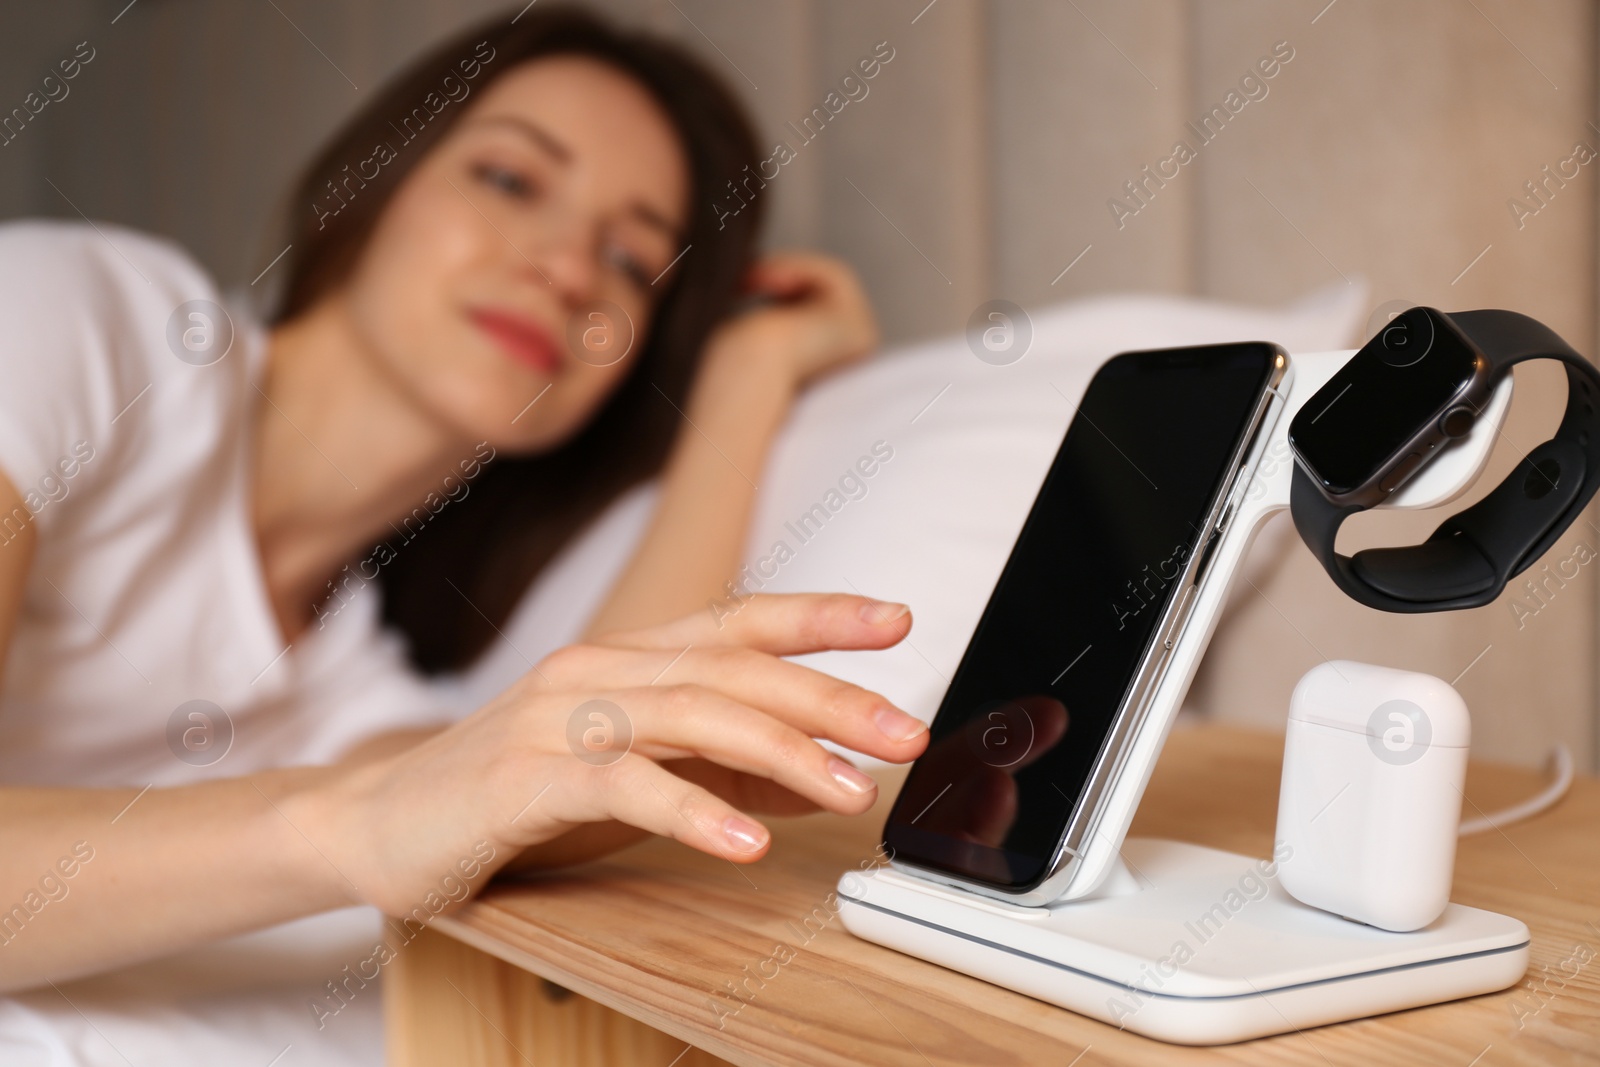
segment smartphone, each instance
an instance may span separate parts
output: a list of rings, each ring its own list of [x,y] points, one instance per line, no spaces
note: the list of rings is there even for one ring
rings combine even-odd
[[[1109,359],[1091,379],[932,723],[929,748],[913,765],[888,817],[883,840],[893,865],[925,877],[1021,904],[1042,904],[1057,898],[1076,873],[1207,575],[1211,553],[1248,487],[1270,419],[1279,409],[1288,355],[1275,344],[1252,342],[1124,353]]]

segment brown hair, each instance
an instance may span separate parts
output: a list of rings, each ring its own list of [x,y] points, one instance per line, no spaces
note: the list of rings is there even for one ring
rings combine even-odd
[[[664,462],[706,337],[733,304],[761,220],[759,201],[721,218],[714,206],[727,184],[760,159],[751,125],[735,96],[693,56],[663,39],[619,27],[577,8],[541,5],[512,21],[512,11],[461,34],[415,61],[336,134],[309,166],[294,189],[289,239],[293,247],[273,325],[302,314],[347,277],[390,197],[427,150],[444,135],[465,109],[442,104],[447,79],[470,78],[477,91],[529,59],[573,53],[607,62],[641,83],[674,122],[691,169],[686,242],[693,246],[659,299],[652,330],[639,346],[632,371],[585,426],[569,440],[543,454],[495,459],[460,500],[441,510],[416,539],[397,546],[380,572],[384,618],[407,637],[412,664],[429,673],[467,666],[491,642],[532,580],[563,545],[623,491],[657,474]],[[364,167],[354,188],[351,173],[380,144],[392,144],[398,134],[406,144],[369,179]]]

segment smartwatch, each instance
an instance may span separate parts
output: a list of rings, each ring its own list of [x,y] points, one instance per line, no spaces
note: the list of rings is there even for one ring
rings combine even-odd
[[[1511,579],[1535,562],[1582,512],[1600,484],[1600,372],[1549,328],[1529,316],[1501,309],[1447,313],[1416,306],[1399,315],[1366,344],[1298,411],[1290,426],[1289,441],[1295,457],[1290,509],[1297,531],[1336,584],[1357,602],[1391,612],[1420,613],[1475,607],[1491,602]],[[1452,441],[1467,434],[1498,383],[1519,361],[1550,358],[1564,363],[1568,387],[1567,406],[1555,435],[1529,452],[1502,483],[1482,499],[1444,522],[1421,544],[1366,549],[1347,557],[1334,551],[1336,533],[1346,516],[1381,503]]]

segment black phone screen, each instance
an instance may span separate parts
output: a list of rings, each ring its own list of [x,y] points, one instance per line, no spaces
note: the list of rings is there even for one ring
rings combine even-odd
[[[1171,599],[1190,556],[1201,546],[1207,516],[1232,477],[1232,463],[1278,357],[1275,345],[1251,343],[1126,353],[1110,359],[1092,378],[933,721],[929,749],[915,762],[889,816],[884,839],[896,859],[1001,887],[1027,890],[1042,881]]]

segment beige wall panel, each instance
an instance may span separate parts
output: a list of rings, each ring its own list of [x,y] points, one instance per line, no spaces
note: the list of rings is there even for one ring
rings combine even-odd
[[[49,5],[19,5],[5,13],[5,29],[0,34],[0,117],[10,117],[13,108],[24,107],[27,94],[40,90],[44,76],[59,72],[57,63],[72,56],[77,43],[93,36],[92,45],[104,44],[100,37],[85,28],[95,21],[96,7],[82,0]],[[49,139],[46,132],[71,108],[79,108],[85,95],[79,90],[92,83],[86,75],[95,72],[92,65],[68,84],[68,94],[60,101],[49,103],[18,132],[13,125],[0,149],[0,218],[46,211],[39,194],[42,189],[64,210],[70,210],[43,180],[42,170]]]
[[[115,27],[98,59],[107,88],[92,108],[81,109],[52,141],[51,163],[82,185],[85,212],[171,235],[229,283],[251,280],[276,252],[272,228],[290,180],[309,152],[372,89],[373,75],[347,29],[348,12],[294,4],[281,5],[295,25],[268,5],[237,8],[183,0],[131,10]],[[305,37],[328,54],[326,60]]]
[[[1544,3],[1537,18],[1511,4],[1449,5],[1343,0],[1311,24],[1321,6],[1198,2],[1195,8],[1195,107],[1220,96],[1273,41],[1289,40],[1296,54],[1264,100],[1247,105],[1201,160],[1198,224],[1202,290],[1228,299],[1277,299],[1344,275],[1371,279],[1375,304],[1394,298],[1446,307],[1505,306],[1537,315],[1592,355],[1595,311],[1595,187],[1591,164],[1519,228],[1505,202],[1545,165],[1566,158],[1577,140],[1600,143],[1587,121],[1594,99],[1594,7],[1584,3]],[[1454,678],[1474,711],[1475,744],[1484,755],[1537,762],[1554,740],[1567,740],[1583,764],[1593,765],[1596,578],[1585,567],[1574,580],[1553,579],[1541,601],[1517,587],[1483,609],[1438,615],[1402,616],[1370,611],[1339,595],[1289,529],[1273,541],[1284,565],[1239,593],[1192,694],[1192,703],[1224,717],[1279,724],[1295,679],[1323,657],[1366,659]],[[1565,395],[1560,373],[1537,366],[1518,373],[1518,399],[1475,500],[1553,427]],[[1358,518],[1341,541],[1342,550],[1423,538],[1451,510]],[[1577,540],[1600,548],[1594,528],[1569,531],[1546,562],[1569,556]]]
[[[1188,80],[1187,3],[1182,0],[1085,0],[1073,6],[1049,0],[1012,0],[988,5],[992,144],[988,154],[993,194],[995,293],[1029,307],[1082,294],[1112,290],[1187,292],[1194,288],[1193,208],[1196,184],[1190,174],[1155,192],[1149,209],[1119,225],[1107,205],[1143,167],[1168,154],[1186,118]]]
[[[770,156],[778,142],[795,140],[784,124],[801,118],[823,95],[816,91],[816,14],[810,0],[784,0],[756,5],[739,0],[677,0],[675,5],[656,0],[650,4],[649,25],[674,36],[703,59],[745,103],[752,114],[763,156]],[[757,191],[766,212],[765,245],[770,248],[815,246],[821,226],[823,158],[819,152],[803,151],[792,163],[779,167],[779,176]],[[850,106],[840,117],[849,117]]]
[[[1342,0],[1310,25],[1316,5],[1198,1],[1195,16],[1196,101],[1218,99],[1274,40],[1288,40],[1296,54],[1263,102],[1249,105],[1218,139],[1229,148],[1201,161],[1202,286],[1210,295],[1259,299],[1286,296],[1345,275],[1366,275],[1378,299],[1405,298],[1450,307],[1506,305],[1539,316],[1586,351],[1594,347],[1594,167],[1589,168],[1519,232],[1505,202],[1542,168],[1569,155],[1575,140],[1597,141],[1593,128],[1595,8],[1582,0],[1526,6],[1488,0],[1478,5]]]
[[[865,100],[849,104],[801,153],[818,152],[824,162],[820,244],[856,263],[865,278],[888,340],[938,335],[962,328],[971,310],[988,297],[989,247],[987,167],[987,98],[982,8],[972,0],[941,0],[916,18],[922,5],[911,3],[829,4],[820,7],[814,105],[882,41],[894,50],[892,60],[879,71]]]

